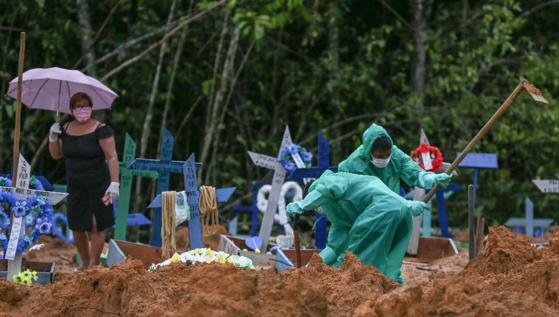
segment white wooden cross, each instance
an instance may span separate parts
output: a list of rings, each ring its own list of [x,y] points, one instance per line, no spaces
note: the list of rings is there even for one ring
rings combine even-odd
[[[289,128],[286,126],[280,147],[278,151],[277,157],[273,157],[248,151],[249,156],[255,165],[273,170],[274,172],[272,183],[272,188],[269,195],[267,207],[262,222],[260,229],[259,236],[262,241],[261,250],[266,250],[273,226],[274,220],[274,216],[278,207],[278,202],[280,197],[281,189],[286,177],[287,172],[279,161],[281,153],[281,149],[292,144]]]
[[[545,180],[535,179],[537,180],[533,180],[533,182],[538,188],[541,192],[546,193],[559,193],[559,180]]]
[[[66,193],[52,192],[29,189],[30,175],[30,165],[20,153],[15,187],[10,187],[0,186],[0,190],[14,194],[15,198],[19,200],[26,199],[34,195],[46,197],[51,205],[55,205],[64,199],[68,194]],[[22,254],[16,252],[17,247],[20,236],[25,234],[24,217],[15,217],[15,214],[12,218],[12,223],[7,250],[6,248],[4,256],[8,261],[8,266],[7,279],[12,281],[14,275],[20,273],[21,271]]]
[[[416,255],[418,251],[420,232],[423,215],[420,215],[413,217],[413,227],[411,237],[409,241],[407,249],[407,253],[411,255]],[[413,190],[413,200],[422,200],[422,198],[425,194],[426,190],[422,188],[416,187]],[[432,160],[429,153],[422,153],[421,158],[426,170],[427,167],[432,168]],[[423,129],[421,129],[420,134],[420,144],[430,144],[428,139]]]

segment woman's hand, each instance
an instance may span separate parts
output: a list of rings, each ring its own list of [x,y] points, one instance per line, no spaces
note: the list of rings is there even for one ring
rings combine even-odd
[[[117,182],[111,182],[105,193],[105,194],[102,199],[103,203],[107,206],[110,202],[111,204],[119,199],[119,183]]]
[[[101,199],[104,205],[107,206],[110,204],[110,196],[109,194],[105,194]]]

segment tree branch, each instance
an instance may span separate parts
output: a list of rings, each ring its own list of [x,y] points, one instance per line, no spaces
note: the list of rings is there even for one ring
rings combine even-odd
[[[527,16],[535,13],[538,11],[554,4],[559,4],[559,0],[551,0],[543,3],[541,3],[526,11],[522,13],[519,17],[519,18],[523,18],[527,17]]]
[[[74,69],[78,67],[86,56],[87,56],[99,39],[100,36],[108,24],[109,21],[118,7],[122,2],[122,0],[119,0],[111,9],[109,13],[96,33],[94,37],[94,38],[89,46],[85,51],[83,54],[76,62],[72,67]],[[96,64],[98,63],[93,63]]]
[[[226,0],[222,0],[217,3],[211,7],[205,10],[198,13],[192,17],[182,22],[176,27],[167,33],[165,35],[162,39],[155,43],[139,54],[116,67],[100,79],[104,81],[120,72],[125,68],[133,64],[141,59],[150,52],[164,43],[172,36],[185,26],[199,19],[216,8],[226,3]]]
[[[413,31],[414,30],[413,26],[402,17],[399,13],[383,0],[379,0],[379,2],[395,15],[397,19],[401,22],[411,30]]]

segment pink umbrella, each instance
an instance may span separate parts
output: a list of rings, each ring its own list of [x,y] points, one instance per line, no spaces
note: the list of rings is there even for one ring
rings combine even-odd
[[[70,70],[57,67],[51,68],[38,68],[29,70],[23,73],[22,96],[22,102],[30,108],[48,110],[66,113],[71,113],[69,106],[69,102],[72,95],[78,92],[83,92],[87,94],[91,97],[93,104],[93,110],[106,109],[110,108],[113,101],[118,95],[113,91],[99,81],[92,77],[88,76],[77,70]],[[10,82],[7,95],[16,99],[17,89],[17,77]]]

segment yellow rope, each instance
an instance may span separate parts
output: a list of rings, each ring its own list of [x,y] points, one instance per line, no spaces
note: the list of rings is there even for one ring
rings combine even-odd
[[[206,233],[215,233],[215,225],[219,224],[219,218],[217,202],[215,187],[209,186],[200,186],[200,198],[199,207],[200,211],[203,221],[203,231]]]
[[[175,220],[175,207],[176,191],[166,191],[162,193],[162,225],[161,229],[162,247],[162,256],[164,259],[169,258],[174,255],[176,251],[175,228],[176,227]]]

